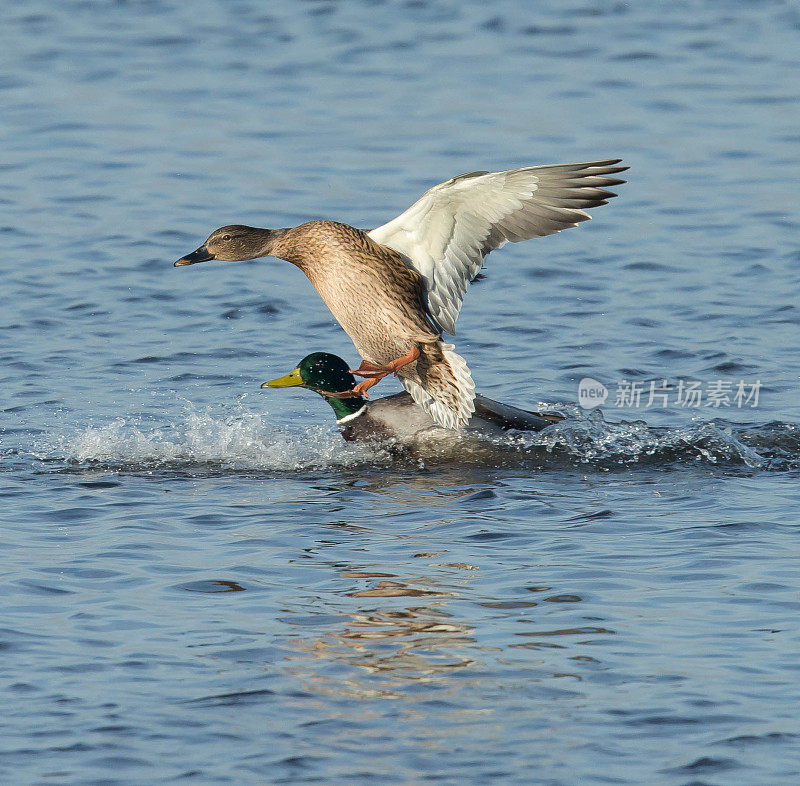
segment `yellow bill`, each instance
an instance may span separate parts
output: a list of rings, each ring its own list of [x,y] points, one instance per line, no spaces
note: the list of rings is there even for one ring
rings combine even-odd
[[[268,381],[262,384],[260,388],[278,388],[299,386],[303,386],[304,384],[299,368],[297,368],[282,377]]]

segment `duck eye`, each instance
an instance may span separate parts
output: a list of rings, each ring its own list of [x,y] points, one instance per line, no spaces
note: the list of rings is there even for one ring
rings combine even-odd
[[[229,241],[231,240],[231,236],[228,234],[226,234],[222,236],[222,240],[225,241]]]

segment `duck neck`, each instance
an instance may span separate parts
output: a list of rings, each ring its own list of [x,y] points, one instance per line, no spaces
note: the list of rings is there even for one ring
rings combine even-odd
[[[289,229],[267,229],[253,228],[253,231],[257,233],[257,242],[260,243],[257,258],[271,256],[282,257],[283,245],[284,236],[288,233]]]
[[[337,398],[322,396],[330,405],[334,411],[337,421],[341,421],[342,419],[355,414],[361,410],[367,403],[365,399],[361,396],[353,398]]]

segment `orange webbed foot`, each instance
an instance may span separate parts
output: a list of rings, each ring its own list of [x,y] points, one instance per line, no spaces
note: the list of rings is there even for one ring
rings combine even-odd
[[[378,383],[382,377],[378,378],[369,378],[359,383],[353,388],[353,392],[366,398],[370,398],[366,391]]]
[[[332,392],[321,390],[317,391],[322,395],[329,398],[336,398],[340,399],[353,398],[357,397],[361,394],[354,389],[353,390],[337,392]]]
[[[366,378],[375,378],[380,379],[387,375],[390,371],[387,367],[372,363],[368,361],[362,361],[362,362],[358,369],[349,369],[350,373]]]
[[[379,382],[379,379],[366,379],[355,385],[353,389],[348,391],[334,392],[319,390],[318,392],[325,397],[342,399],[359,397],[370,398],[366,391]]]
[[[405,355],[390,362],[383,366],[366,361],[362,361],[359,369],[350,369],[350,372],[359,376],[369,379],[373,379],[377,381],[390,374],[397,374],[398,370],[418,359],[420,355],[420,349],[415,346]]]

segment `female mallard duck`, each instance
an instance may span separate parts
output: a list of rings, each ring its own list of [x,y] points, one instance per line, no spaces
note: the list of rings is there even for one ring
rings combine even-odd
[[[615,159],[585,163],[531,167],[498,172],[476,172],[459,176],[430,189],[404,213],[379,228],[367,232],[333,221],[312,221],[293,228],[271,230],[235,225],[216,229],[200,248],[175,262],[176,267],[214,259],[236,261],[275,255],[298,266],[309,279],[364,359],[356,373],[366,379],[352,388],[352,396],[361,396],[387,374],[395,373],[412,397],[441,427],[458,428],[466,425],[475,409],[474,383],[466,363],[442,337],[442,331],[455,335],[455,324],[468,284],[476,277],[487,253],[507,243],[555,233],[590,218],[584,209],[601,205],[616,194],[604,189],[625,182],[612,176],[628,168]]]
[[[453,431],[440,429],[432,418],[414,402],[413,398],[406,392],[368,401],[362,396],[341,398],[340,394],[352,390],[356,381],[343,358],[329,353],[317,352],[307,356],[287,375],[264,383],[261,388],[303,387],[320,394],[332,407],[344,438],[349,441],[379,441],[392,440],[400,444],[409,445],[421,439],[439,440],[452,435]],[[466,425],[466,432],[488,436],[497,436],[508,430],[540,431],[553,423],[564,419],[561,415],[550,413],[542,414],[523,410],[497,402],[477,394],[474,400],[474,411]]]

